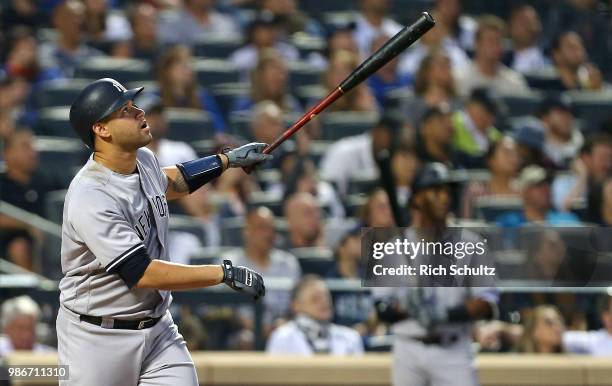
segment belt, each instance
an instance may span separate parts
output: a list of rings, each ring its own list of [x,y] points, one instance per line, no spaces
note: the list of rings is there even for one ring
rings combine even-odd
[[[426,345],[439,345],[443,346],[450,345],[456,343],[459,339],[459,334],[446,334],[432,333],[424,336],[418,337],[409,336],[411,337],[404,336],[410,340],[417,341]]]
[[[81,321],[100,326],[104,328],[114,329],[118,329],[139,330],[155,326],[162,317],[152,318],[147,318],[136,320],[123,320],[108,318],[99,317],[87,315],[79,315]]]

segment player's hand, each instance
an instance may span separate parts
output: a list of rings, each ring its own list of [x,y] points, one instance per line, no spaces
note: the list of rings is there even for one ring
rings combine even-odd
[[[261,153],[268,145],[264,143],[250,143],[231,150],[226,153],[228,160],[228,166],[233,168],[240,167],[249,167],[254,166],[261,162],[270,160],[274,157],[270,154]]]
[[[264,281],[260,274],[248,268],[242,266],[234,267],[230,260],[223,260],[222,266],[224,273],[223,282],[236,291],[242,291],[253,296],[254,300],[257,300],[265,295],[265,290]]]

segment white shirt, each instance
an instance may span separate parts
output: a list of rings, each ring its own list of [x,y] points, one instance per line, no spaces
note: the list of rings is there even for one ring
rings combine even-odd
[[[156,155],[160,164],[162,167],[171,166],[198,158],[194,149],[188,144],[186,142],[170,140],[163,138],[159,140]]]
[[[533,46],[526,49],[514,52],[514,57],[513,62],[511,68],[521,73],[530,73],[535,72],[542,69],[550,64],[549,60],[547,59],[540,48],[536,46]]]
[[[337,182],[339,193],[344,196],[347,192],[348,182],[351,177],[378,178],[379,172],[373,154],[372,145],[372,141],[370,133],[366,133],[359,135],[340,139],[329,147],[321,162],[321,178],[325,180]]]
[[[575,353],[587,354],[595,356],[612,356],[612,334],[603,329],[596,331],[566,331],[563,335],[563,342],[564,346],[568,352]]]
[[[408,74],[415,76],[420,66],[422,61],[430,52],[430,47],[424,45],[418,42],[409,48],[403,56],[401,56],[398,66],[398,72],[402,74]],[[459,73],[467,68],[470,64],[470,60],[466,53],[458,46],[455,40],[446,37],[442,42],[442,48],[444,52],[450,59],[453,73]]]
[[[359,51],[362,57],[365,58],[369,56],[371,52],[371,45],[373,40],[378,36],[383,34],[389,37],[392,37],[402,29],[402,26],[393,20],[388,18],[385,18],[379,27],[374,26],[367,21],[360,13],[356,18],[355,23],[355,29],[353,35],[354,39],[358,46]]]
[[[15,351],[15,350],[8,336],[0,335],[0,358],[4,357],[9,354]],[[55,349],[49,346],[42,344],[38,343],[34,343],[34,345],[31,351],[35,353],[53,352]]]
[[[474,88],[485,87],[493,89],[502,94],[515,93],[529,90],[528,86],[523,76],[519,73],[509,68],[504,65],[500,64],[496,75],[492,77],[484,76],[473,62],[455,76],[460,95],[467,97]]]
[[[584,138],[582,134],[579,130],[575,129],[574,128],[571,139],[567,142],[562,144],[549,142],[548,138],[545,142],[543,151],[545,155],[557,165],[564,168],[568,168],[570,163],[577,155],[584,142]]]
[[[315,354],[306,336],[298,326],[295,321],[290,321],[273,331],[268,341],[266,351],[270,354],[296,354],[308,356]],[[356,331],[344,326],[332,324],[329,329],[329,346],[331,355],[358,355],[364,353],[363,344],[360,336]]]

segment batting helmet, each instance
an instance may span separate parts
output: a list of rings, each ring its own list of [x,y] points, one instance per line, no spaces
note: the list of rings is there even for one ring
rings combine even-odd
[[[144,87],[128,90],[116,80],[109,78],[102,78],[90,84],[82,90],[71,106],[69,118],[71,125],[77,134],[88,147],[94,149],[94,134],[92,128],[95,123],[99,122],[120,108],[129,101],[134,99],[143,89]]]

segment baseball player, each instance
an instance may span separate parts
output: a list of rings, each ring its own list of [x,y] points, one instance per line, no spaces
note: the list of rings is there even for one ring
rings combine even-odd
[[[259,274],[245,267],[234,267],[228,259],[220,265],[191,266],[172,263],[168,251],[168,202],[192,192],[221,174],[227,167],[243,167],[255,165],[270,158],[261,152],[265,144],[251,143],[228,152],[186,162],[162,169],[152,152],[144,147],[152,140],[144,112],[132,102],[143,88],[127,90],[115,80],[106,78],[96,81],[85,87],[70,108],[70,124],[83,141],[94,153],[74,178],[65,197],[62,231],[61,263],[64,276],[60,283],[60,308],[57,319],[59,362],[69,366],[70,379],[61,385],[114,386],[159,385],[196,386],[198,382],[194,365],[186,346],[168,310],[172,299],[170,291],[206,287],[224,283],[257,299],[265,295],[263,279]]]
[[[471,348],[471,327],[474,320],[493,318],[497,312],[498,293],[490,287],[451,286],[453,277],[443,277],[438,281],[426,276],[419,286],[395,288],[388,287],[372,288],[379,319],[392,323],[394,336],[392,377],[394,386],[474,386],[478,384]],[[448,231],[447,223],[451,199],[450,186],[452,182],[447,167],[441,163],[429,163],[424,165],[413,181],[410,204],[412,224],[402,236],[411,243],[425,239],[451,241],[459,235],[460,240],[479,237],[471,232]],[[408,262],[406,256],[402,256],[390,266]],[[424,261],[432,256],[416,256],[413,262]]]

